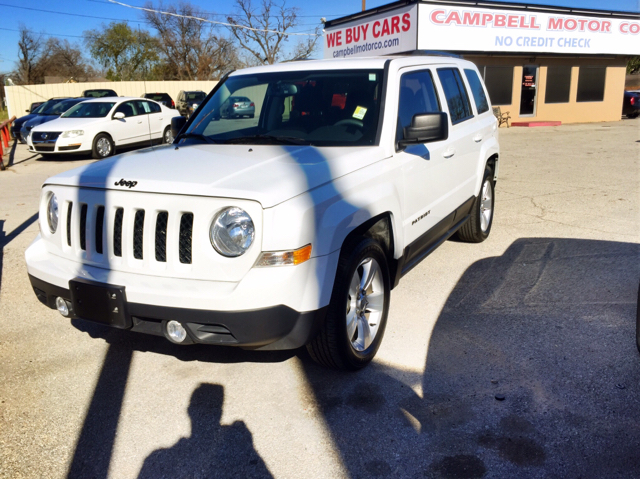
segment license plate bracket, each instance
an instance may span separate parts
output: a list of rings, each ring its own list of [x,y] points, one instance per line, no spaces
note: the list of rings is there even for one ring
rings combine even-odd
[[[126,295],[124,286],[119,286],[85,280],[71,280],[69,283],[71,299],[74,313],[77,317],[122,329],[129,329],[131,326],[131,319],[127,311],[127,306]]]

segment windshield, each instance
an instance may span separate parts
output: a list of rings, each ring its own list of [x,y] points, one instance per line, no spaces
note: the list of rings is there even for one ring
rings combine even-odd
[[[31,114],[38,114],[44,109],[42,108],[46,105],[46,101],[45,103],[42,103],[34,108],[30,113]]]
[[[92,102],[79,103],[67,111],[61,116],[64,118],[97,118],[106,117],[116,103],[117,102]]]
[[[207,102],[192,122],[185,135],[185,142],[190,139],[215,143],[272,144],[310,144],[320,146],[362,146],[374,144],[378,125],[383,70],[370,70],[309,71],[269,73],[233,76],[228,78]]]
[[[42,107],[38,112],[39,115],[55,115],[57,114],[52,112],[55,106],[64,101],[66,99],[54,99],[48,101],[42,105]],[[61,113],[57,113],[58,116]]]
[[[57,104],[52,108],[48,114],[53,115],[60,115],[67,111],[68,109],[84,100],[82,99],[74,99],[62,101]]]

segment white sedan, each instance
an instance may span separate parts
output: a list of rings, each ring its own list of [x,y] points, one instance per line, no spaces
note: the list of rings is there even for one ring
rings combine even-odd
[[[91,152],[94,159],[102,159],[113,155],[118,146],[148,146],[154,143],[170,143],[173,139],[171,132],[171,118],[181,115],[176,111],[151,100],[139,98],[113,97],[105,97],[82,102],[69,109],[57,119],[33,128],[27,140],[30,150],[44,155],[42,156],[85,152]]]

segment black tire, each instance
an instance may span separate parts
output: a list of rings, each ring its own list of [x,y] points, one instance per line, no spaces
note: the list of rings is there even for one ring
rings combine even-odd
[[[92,150],[92,158],[97,159],[104,159],[115,154],[115,146],[113,141],[110,136],[104,133],[100,133],[94,138]],[[104,139],[109,145],[109,149],[106,151],[100,147]]]
[[[490,233],[493,221],[495,206],[495,193],[493,175],[492,169],[487,165],[485,169],[481,186],[480,191],[474,202],[469,220],[462,225],[457,232],[457,236],[461,241],[473,243],[480,243],[487,239]],[[483,195],[485,183],[490,191],[491,210],[490,218],[487,226],[483,228],[481,207],[483,207]]]
[[[250,117],[248,118],[253,119],[255,115],[253,114],[252,114],[248,116]]]
[[[163,144],[168,144],[173,142],[173,137],[171,134],[171,138],[170,141],[167,141],[167,134],[170,133],[171,133],[171,126],[167,126],[163,132],[162,141]]]
[[[390,294],[390,278],[385,253],[377,242],[369,238],[361,238],[344,249],[340,258],[326,320],[319,333],[307,346],[310,355],[316,362],[329,368],[347,370],[358,370],[366,366],[375,356],[383,338],[388,314]],[[374,260],[378,267],[375,282],[380,290],[384,303],[377,313],[369,311],[367,302],[360,303],[369,312],[369,316],[357,316],[358,312],[354,310],[354,317],[365,317],[368,325],[373,319],[373,314],[377,315],[376,331],[370,344],[359,352],[352,342],[364,339],[356,338],[360,330],[356,328],[354,336],[349,337],[347,325],[347,317],[350,311],[349,305],[358,302],[350,294],[352,279],[357,278],[363,273],[362,263],[369,259]],[[364,297],[373,298],[373,295]]]

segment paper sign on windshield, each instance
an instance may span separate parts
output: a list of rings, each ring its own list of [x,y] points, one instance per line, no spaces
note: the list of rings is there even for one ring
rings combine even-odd
[[[352,116],[357,119],[361,121],[364,117],[367,111],[367,109],[363,107],[359,106],[357,106]]]

